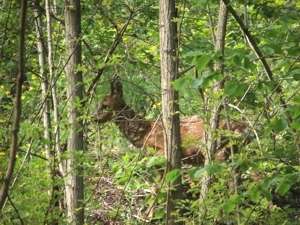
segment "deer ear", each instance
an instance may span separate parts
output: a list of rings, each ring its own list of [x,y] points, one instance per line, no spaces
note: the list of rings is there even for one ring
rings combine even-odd
[[[113,80],[111,82],[111,95],[116,95],[122,97],[123,93],[122,89],[122,85],[120,77],[117,75],[116,74],[113,78]]]

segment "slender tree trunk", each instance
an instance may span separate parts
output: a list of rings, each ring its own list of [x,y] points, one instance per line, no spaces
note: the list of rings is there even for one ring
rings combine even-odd
[[[65,177],[65,162],[62,158],[62,151],[60,145],[60,128],[59,124],[60,120],[59,115],[59,104],[57,95],[57,91],[56,78],[54,75],[53,57],[52,40],[52,28],[51,9],[54,9],[56,6],[52,5],[50,0],[45,0],[46,19],[47,27],[47,36],[48,58],[47,56],[48,62],[49,75],[51,82],[51,90],[53,106],[53,111],[54,133],[54,141],[55,151],[53,151],[52,170],[53,171],[52,175],[54,183],[52,197],[53,195],[52,203],[56,208],[60,205],[63,205],[61,197],[59,196],[60,192],[63,192],[57,183],[60,177],[57,175],[60,174]],[[63,206],[60,207],[63,208]],[[58,163],[57,161],[58,158]],[[58,171],[59,168],[59,173]]]
[[[44,135],[44,139],[49,141],[45,143],[45,147],[47,159],[51,159],[51,155],[50,146],[48,142],[51,140],[50,127],[51,129],[50,110],[50,105],[49,98],[47,93],[48,89],[48,77],[45,68],[45,52],[43,44],[43,32],[42,23],[40,15],[37,10],[38,9],[35,9],[34,14],[36,18],[35,25],[36,29],[37,41],[38,56],[40,72],[40,75],[42,79],[41,87],[42,89],[42,101],[44,101],[43,110],[43,119]]]
[[[55,151],[50,149],[53,147],[49,144],[51,140],[51,131],[50,133],[51,128],[50,109],[50,102],[48,90],[48,78],[45,67],[46,52],[44,42],[43,33],[43,29],[41,16],[38,12],[38,5],[36,5],[34,11],[36,19],[35,21],[37,38],[37,43],[38,55],[40,71],[40,75],[42,78],[42,100],[44,104],[43,107],[43,119],[44,133],[44,137],[47,141],[45,144],[46,156],[48,160],[49,173],[52,180],[52,189],[50,193],[50,201],[48,209],[46,213],[46,219],[48,223],[53,225],[58,224],[57,217],[59,213],[59,197],[60,189],[57,183],[59,177],[57,176],[55,158]],[[48,214],[51,213],[49,221],[48,219]],[[38,4],[38,1],[35,1],[34,4]]]
[[[162,101],[163,122],[165,130],[165,137],[164,141],[165,151],[167,155],[167,171],[170,171],[181,168],[181,158],[179,116],[178,94],[172,87],[172,82],[178,77],[178,51],[177,30],[175,0],[160,0],[160,12],[159,16],[160,20],[160,43],[161,77]],[[166,224],[170,225],[177,224],[175,215],[176,205],[176,201],[180,196],[181,177],[179,176],[176,181],[169,185],[167,200],[167,213]]]
[[[52,6],[54,6],[52,8],[53,14],[57,14],[57,1],[55,0],[53,0]]]
[[[80,159],[84,146],[82,115],[82,110],[81,106],[83,97],[83,85],[82,74],[78,69],[81,63],[81,43],[80,39],[81,29],[80,4],[80,0],[65,0],[65,17],[66,39],[67,58],[71,57],[66,67],[66,73],[68,81],[67,88],[67,95],[69,100],[68,105],[69,129],[69,134],[67,150],[68,154],[66,173],[66,195],[67,211],[69,223],[79,225],[84,224],[84,207],[83,205],[84,195],[83,174],[82,163]]]
[[[12,132],[10,152],[8,165],[4,180],[0,190],[0,211],[1,211],[8,195],[9,190],[9,186],[11,181],[15,165],[17,152],[19,147],[18,142],[18,136],[20,124],[21,108],[22,108],[21,104],[22,86],[23,82],[25,79],[25,42],[26,20],[27,4],[27,0],[21,0],[20,19],[20,28],[19,51],[18,74],[16,81],[16,91],[14,107],[14,112],[12,128]]]
[[[217,61],[214,66],[214,70],[219,73],[224,74],[224,49],[225,43],[226,29],[228,13],[226,5],[220,0],[219,12],[217,28],[215,46],[215,51],[219,53],[221,57]],[[222,105],[223,105],[222,100],[218,99],[213,107],[211,116],[210,121],[210,129],[208,132],[207,151],[204,164],[207,165],[211,163],[212,157],[216,151],[217,145],[216,132],[219,125],[220,113]],[[211,177],[207,174],[202,178],[201,189],[200,199],[202,204],[206,198],[211,181]],[[219,81],[214,87],[214,92],[220,91],[223,87],[224,80]],[[204,216],[206,212],[202,212],[202,216]]]
[[[248,8],[248,0],[244,0],[244,10],[243,15],[244,13],[244,19],[243,17],[244,21],[245,27],[247,29],[249,29],[249,23]],[[246,44],[247,42],[247,36],[243,33],[245,41]]]
[[[65,171],[65,167],[64,162],[61,158],[60,139],[59,115],[58,106],[59,105],[57,96],[56,85],[56,78],[54,77],[53,64],[53,60],[52,39],[52,26],[51,13],[51,9],[50,0],[45,0],[46,17],[47,25],[47,37],[48,57],[48,61],[49,75],[51,82],[51,90],[53,106],[53,114],[54,130],[54,134],[55,140],[54,138],[55,151],[56,153],[59,157],[60,161],[59,163],[60,173],[64,175]]]

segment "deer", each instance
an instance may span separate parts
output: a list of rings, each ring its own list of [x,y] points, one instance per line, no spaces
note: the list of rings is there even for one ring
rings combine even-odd
[[[111,121],[113,121],[127,140],[137,148],[148,147],[153,147],[160,155],[164,154],[164,127],[161,119],[155,121],[147,120],[137,113],[128,105],[126,103],[123,97],[123,88],[119,77],[115,77],[111,82],[111,92],[103,98],[102,102],[99,103],[94,116],[95,121],[99,123],[105,123]],[[182,154],[183,162],[190,164],[198,164],[196,165],[204,164],[205,156],[205,147],[201,148],[201,143],[205,138],[205,123],[199,116],[195,116],[186,117],[180,120],[180,131],[182,143],[181,150],[182,148]],[[226,123],[220,121],[219,129],[229,130],[240,135],[244,134],[247,128],[247,124],[240,122],[230,122],[230,128],[227,127]],[[226,160],[230,155],[230,148],[226,146],[226,141],[221,141],[222,144],[218,147],[214,158],[221,161]]]

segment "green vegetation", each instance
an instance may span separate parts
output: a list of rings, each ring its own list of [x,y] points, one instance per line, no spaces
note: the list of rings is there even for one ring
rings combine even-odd
[[[226,136],[226,141],[220,145],[229,149],[227,160],[212,160],[207,165],[184,164],[181,170],[166,171],[166,158],[153,147],[136,148],[128,141],[113,122],[96,123],[94,114],[103,97],[110,94],[110,83],[116,73],[123,84],[124,101],[139,115],[154,122],[161,117],[159,25],[158,20],[159,10],[158,1],[124,0],[81,1],[81,27],[82,63],[76,70],[82,72],[84,89],[83,104],[79,99],[74,106],[80,110],[84,128],[85,147],[83,153],[71,155],[66,151],[69,133],[69,124],[67,88],[68,83],[64,68],[68,60],[65,43],[64,0],[55,0],[55,9],[52,14],[53,77],[43,77],[40,73],[40,66],[38,58],[35,7],[28,2],[26,26],[26,78],[23,84],[21,121],[19,135],[19,148],[8,199],[0,214],[0,224],[6,225],[15,224],[50,224],[53,220],[61,224],[68,224],[64,197],[64,175],[51,174],[52,169],[58,173],[58,165],[62,160],[74,157],[83,168],[85,191],[85,224],[165,224],[167,183],[172,182],[181,174],[182,178],[182,199],[178,201],[178,218],[186,225],[199,224],[280,225],[300,225],[300,40],[300,2],[293,0],[288,1],[278,0],[231,1],[231,6],[240,17],[253,37],[272,72],[273,78],[269,79],[265,68],[249,43],[248,39],[229,11],[224,56],[224,74],[214,68],[215,64],[222,58],[214,43],[219,9],[219,0],[181,0],[176,2],[178,15],[179,65],[180,77],[172,85],[179,93],[180,117],[187,117],[196,115],[203,119],[205,132],[211,132],[214,139],[218,140]],[[19,2],[2,0],[0,5],[0,184],[2,183],[9,160],[16,80],[18,72]],[[247,124],[246,134],[222,129],[211,131],[210,122],[214,107],[222,103],[223,107],[220,113],[221,120],[227,122],[238,121]],[[51,140],[44,138],[43,107],[46,102],[42,95],[41,85],[46,78],[49,83],[48,92],[50,99]],[[50,86],[54,81],[57,92],[61,156],[55,151],[55,126]],[[182,146],[186,148],[198,144],[204,153],[207,149],[207,139],[197,140],[193,136],[182,141]],[[43,31],[43,43],[47,46],[46,22],[44,0],[40,4],[38,11]],[[212,178],[205,199],[201,198],[201,183],[206,175]],[[56,197],[60,206],[54,206],[52,189],[56,186],[60,187]],[[47,144],[55,153],[52,159],[47,156]],[[224,88],[214,90],[215,84],[224,81]],[[45,60],[46,74],[49,74],[49,65]]]

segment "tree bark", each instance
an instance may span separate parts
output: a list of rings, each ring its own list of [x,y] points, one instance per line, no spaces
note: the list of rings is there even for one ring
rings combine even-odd
[[[27,0],[21,0],[20,19],[20,28],[19,51],[18,74],[16,82],[16,91],[14,107],[14,114],[12,128],[12,134],[10,152],[8,165],[4,180],[0,190],[0,211],[1,211],[8,195],[10,182],[11,182],[16,160],[16,155],[19,147],[18,140],[18,136],[20,124],[21,109],[22,107],[21,103],[22,87],[23,82],[25,79],[25,42],[26,22],[27,4]]]
[[[83,83],[81,71],[78,69],[81,63],[81,42],[80,40],[81,30],[80,0],[65,0],[65,18],[66,40],[66,44],[67,58],[71,57],[66,67],[66,72],[68,84],[67,85],[67,95],[69,100],[68,105],[69,129],[69,134],[67,150],[68,156],[66,167],[66,192],[67,214],[69,223],[79,225],[84,224],[84,208],[83,204],[84,196],[83,173],[82,164],[80,160],[80,155],[82,154],[84,146],[82,114],[82,110],[81,106],[83,98]]]
[[[54,137],[54,141],[55,151],[52,152],[52,176],[54,183],[51,203],[55,208],[59,208],[59,205],[64,205],[61,203],[63,199],[59,196],[62,191],[60,186],[57,184],[55,184],[59,178],[58,174],[60,173],[63,176],[65,176],[65,162],[62,158],[62,151],[60,145],[60,128],[59,124],[60,120],[59,113],[59,104],[57,94],[57,87],[56,83],[57,79],[54,76],[53,56],[52,43],[52,13],[53,15],[52,9],[55,9],[55,5],[51,5],[51,0],[45,0],[46,21],[47,27],[47,39],[48,55],[47,60],[48,58],[48,63],[49,75],[51,83],[51,91],[53,107],[53,111],[54,133],[53,131]],[[52,224],[56,223],[55,220]]]
[[[160,49],[161,71],[162,107],[163,123],[165,131],[164,146],[166,155],[167,153],[167,172],[181,168],[181,158],[180,135],[179,115],[178,94],[172,87],[172,83],[178,76],[178,49],[176,16],[177,16],[175,5],[176,5],[175,0],[160,0],[160,11],[159,15],[160,35]],[[175,212],[176,208],[176,201],[180,196],[180,191],[181,177],[179,176],[173,183],[169,184],[167,200],[167,213],[166,224],[170,225],[175,224],[179,224],[176,220]]]
[[[214,71],[218,72],[224,75],[224,53],[226,30],[228,11],[226,5],[220,0],[219,13],[218,17],[217,30],[215,40],[215,51],[221,55],[217,61],[214,66]],[[209,165],[211,162],[213,154],[216,152],[217,145],[216,132],[218,128],[219,124],[220,116],[220,112],[223,104],[222,99],[218,99],[213,107],[212,112],[210,119],[210,130],[208,131],[207,152],[205,157],[205,161],[204,165]],[[205,201],[207,194],[209,190],[209,186],[211,182],[211,177],[207,174],[205,174],[202,180],[201,186],[201,190],[200,199],[202,203]],[[214,92],[217,92],[223,88],[224,79],[219,82],[217,82],[213,89],[214,89]],[[205,211],[201,213],[201,217],[205,215]]]
[[[35,24],[37,39],[37,43],[38,57],[39,63],[40,75],[42,79],[41,87],[42,89],[42,101],[44,101],[43,110],[43,119],[44,135],[44,139],[48,141],[52,140],[51,139],[50,128],[51,128],[50,111],[50,103],[49,98],[47,93],[48,91],[48,77],[45,68],[45,59],[46,57],[45,52],[46,52],[43,45],[43,31],[41,18],[36,7],[35,6],[34,12],[35,18],[36,16]],[[50,146],[48,142],[45,145],[46,155],[48,160],[52,158],[51,157]],[[36,0],[34,4],[39,4]]]
[[[47,23],[47,34],[48,60],[49,75],[51,82],[51,90],[53,106],[53,114],[54,130],[54,134],[55,140],[54,138],[55,151],[59,157],[60,159],[59,165],[60,169],[60,173],[64,175],[65,173],[65,167],[64,162],[61,158],[60,139],[59,115],[58,106],[59,105],[57,96],[56,87],[56,80],[54,76],[53,66],[53,62],[52,39],[52,26],[51,13],[51,9],[50,0],[45,0],[46,19]]]
[[[41,83],[42,90],[43,112],[43,120],[44,134],[44,138],[47,142],[45,143],[46,157],[48,160],[49,173],[52,181],[51,191],[49,192],[50,198],[49,206],[46,212],[46,217],[47,223],[54,225],[58,224],[57,217],[59,213],[59,194],[61,191],[61,189],[57,183],[58,178],[56,170],[56,156],[55,151],[51,149],[50,141],[52,140],[51,135],[51,129],[50,106],[50,100],[48,91],[49,85],[49,77],[46,72],[46,52],[43,34],[43,29],[41,15],[38,11],[39,7],[39,2],[35,0],[34,13],[36,18],[35,22],[37,38],[38,60],[39,58],[40,75],[42,78],[42,85]],[[50,78],[52,74],[49,72]],[[51,213],[50,217],[47,216]]]

